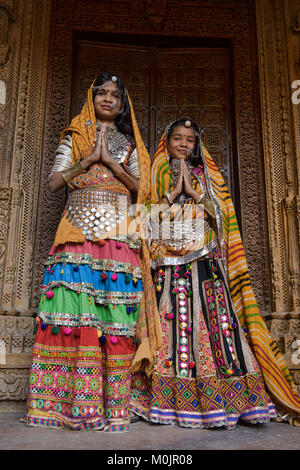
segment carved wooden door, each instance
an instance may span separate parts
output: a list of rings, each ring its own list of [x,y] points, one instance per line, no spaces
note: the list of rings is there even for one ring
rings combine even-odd
[[[78,114],[85,101],[87,90],[92,80],[103,71],[117,73],[122,77],[132,100],[140,130],[145,143],[152,158],[159,139],[168,123],[181,116],[191,116],[204,130],[204,143],[221,170],[227,183],[234,193],[234,186],[238,186],[234,173],[234,166],[230,145],[231,139],[229,78],[229,51],[225,48],[162,48],[150,46],[141,46],[101,43],[96,41],[78,40],[75,49],[71,112],[70,118]]]

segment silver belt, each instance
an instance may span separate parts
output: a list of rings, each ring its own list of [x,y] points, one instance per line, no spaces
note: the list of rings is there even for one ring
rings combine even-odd
[[[105,232],[109,232],[124,220],[129,208],[131,204],[131,198],[128,196],[107,191],[103,191],[85,189],[81,190],[74,190],[69,197],[65,209],[65,216],[70,223],[80,229],[82,234],[89,240],[93,240],[101,237]]]
[[[210,228],[208,223],[200,219],[191,220],[182,222],[181,221],[171,222],[170,221],[166,222],[155,223],[151,223],[151,232],[152,239],[161,240],[166,245],[174,248],[181,249],[190,243],[196,240],[200,240],[204,235],[206,231]]]

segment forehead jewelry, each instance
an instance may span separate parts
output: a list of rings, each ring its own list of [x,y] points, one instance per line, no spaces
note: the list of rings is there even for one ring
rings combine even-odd
[[[192,124],[190,120],[186,120],[183,125],[187,128],[191,128],[194,134],[199,137],[200,141],[201,140],[201,136],[203,129],[199,130],[201,131],[199,132],[190,126],[192,126]],[[165,132],[166,138],[167,136],[170,128],[176,121],[176,120],[166,126]],[[180,126],[182,126],[182,124],[177,125]]]
[[[107,81],[103,84],[98,86],[94,86],[93,88],[94,90],[98,90],[103,89],[112,84],[116,84],[117,80],[117,77],[114,75],[113,75],[110,80]]]
[[[98,86],[94,86],[93,89],[96,90],[100,90],[105,88],[113,83],[113,82],[114,81],[110,80],[108,81],[103,84]]]

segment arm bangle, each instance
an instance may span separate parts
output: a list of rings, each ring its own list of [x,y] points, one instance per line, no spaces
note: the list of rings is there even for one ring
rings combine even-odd
[[[195,203],[199,205],[201,202],[202,204],[203,198],[204,200],[204,195],[200,195],[200,196],[197,202]]]
[[[71,180],[85,171],[82,167],[80,161],[77,162],[77,163],[70,168],[65,170],[61,172],[63,178],[66,183],[69,183]]]
[[[166,191],[165,196],[167,199],[170,206],[172,205],[172,203],[170,197],[170,192],[168,191]]]

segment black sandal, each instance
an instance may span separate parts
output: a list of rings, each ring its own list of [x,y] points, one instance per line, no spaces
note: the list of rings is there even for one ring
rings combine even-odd
[[[134,423],[141,420],[141,417],[137,415],[131,414],[130,417],[130,423]]]

